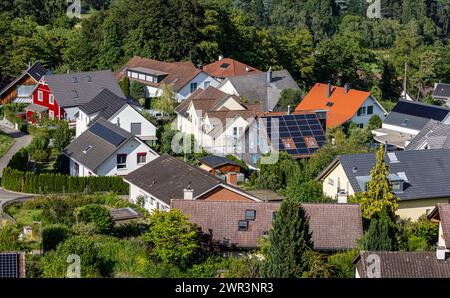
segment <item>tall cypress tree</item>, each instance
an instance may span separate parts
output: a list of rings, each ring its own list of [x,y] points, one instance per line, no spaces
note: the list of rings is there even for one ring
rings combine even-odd
[[[289,200],[285,200],[278,211],[269,235],[269,246],[266,261],[262,269],[262,276],[270,278],[285,278],[300,277],[303,272],[307,270],[304,256],[305,252],[311,250],[313,246],[309,229],[309,222],[306,214],[300,203]]]
[[[389,167],[385,164],[384,157],[384,148],[382,144],[376,154],[376,163],[370,174],[371,179],[367,184],[367,191],[361,194],[361,204],[362,214],[365,219],[371,219],[385,211],[393,221],[395,218],[395,212],[398,207],[397,198],[392,191],[392,184],[389,179]]]
[[[385,211],[379,217],[373,218],[370,222],[369,228],[363,237],[361,241],[361,245],[363,250],[370,251],[391,251],[395,249],[395,228],[393,223],[389,216]]]

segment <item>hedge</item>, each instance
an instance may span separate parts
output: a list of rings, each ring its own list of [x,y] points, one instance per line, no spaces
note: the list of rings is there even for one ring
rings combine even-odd
[[[18,170],[23,171],[25,170],[29,159],[27,149],[23,148],[20,149],[20,150],[13,155],[7,166],[7,167]]]
[[[98,177],[94,176],[86,177],[79,177],[48,173],[40,174],[36,174],[32,172],[26,172],[13,169],[8,167],[3,170],[2,187],[8,190],[20,192],[39,194],[64,193],[81,193],[86,192],[90,193],[103,192],[114,192],[120,195],[124,195],[128,194],[129,188],[128,184],[120,177],[114,176],[110,176]]]

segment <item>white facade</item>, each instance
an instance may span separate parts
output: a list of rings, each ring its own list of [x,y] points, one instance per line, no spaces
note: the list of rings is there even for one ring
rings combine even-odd
[[[107,120],[112,123],[117,125],[128,132],[132,133],[132,124],[136,126],[140,126],[141,133],[135,135],[144,140],[156,140],[156,127],[149,121],[139,112],[128,104],[126,104],[114,115]],[[87,129],[89,124],[99,113],[88,115],[84,112],[80,110],[76,123],[76,137],[82,134]]]
[[[367,125],[369,121],[372,116],[377,115],[383,120],[385,119],[387,113],[385,109],[380,105],[376,99],[371,96],[370,95],[360,107],[359,111],[361,112],[359,114],[358,112],[351,118],[351,122],[358,124],[358,126],[363,127]]]
[[[192,93],[194,91],[199,88],[205,89],[209,87],[209,86],[216,87],[219,85],[218,81],[204,72],[200,72],[199,74],[190,81],[181,89],[175,93],[175,97],[178,102],[181,102],[188,98]],[[150,86],[145,86],[145,97],[159,97],[162,93],[162,89],[158,87]]]
[[[232,84],[227,78],[226,80],[222,82],[218,89],[228,94],[233,95],[239,96],[238,92],[237,91]]]
[[[123,145],[107,159],[96,169],[91,169],[74,159],[70,157],[70,175],[83,177],[90,176],[123,176],[137,169],[158,157],[158,154],[155,152],[148,146],[137,138],[133,138]],[[126,162],[123,167],[118,167],[117,162],[117,155],[122,155],[126,155]],[[143,158],[138,159],[138,154],[145,154],[145,162],[139,162]]]
[[[136,186],[136,185],[129,183],[129,201],[133,203],[137,204],[140,197],[144,199],[144,204],[143,208],[144,208],[151,213],[154,210],[168,211],[171,207],[165,203],[161,200],[151,195],[147,192]]]

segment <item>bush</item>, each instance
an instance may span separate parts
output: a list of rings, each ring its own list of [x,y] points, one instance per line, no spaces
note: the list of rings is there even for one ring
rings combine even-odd
[[[49,156],[47,151],[42,149],[38,149],[33,152],[31,156],[31,159],[36,161],[37,162],[43,162],[48,160],[48,156]]]
[[[24,148],[21,148],[18,152],[13,155],[7,166],[7,167],[18,170],[23,171],[25,170],[29,159],[28,155],[28,151]]]
[[[49,143],[49,139],[47,135],[42,136],[34,137],[31,142],[28,146],[27,148],[29,152],[34,152],[38,150],[46,150],[48,147]]]
[[[354,258],[357,256],[358,252],[357,250],[350,250],[345,252],[337,253],[328,257],[328,263],[330,267],[329,270],[331,273],[332,277],[337,278],[354,278],[355,271],[355,267],[353,263]]]
[[[29,172],[25,172],[7,167],[3,170],[2,187],[12,191],[32,193],[41,193],[45,194],[58,193],[82,193],[87,191],[88,193],[105,192],[114,192],[123,195],[128,194],[129,190],[129,186],[121,177],[115,176],[111,176],[99,177],[95,176],[85,177],[79,177],[48,173],[41,174],[37,174]]]
[[[89,223],[93,223],[96,227],[100,233],[106,233],[110,232],[113,226],[113,222],[108,210],[106,207],[99,205],[91,204],[79,208],[77,211],[78,212],[77,216],[77,220],[80,222]]]
[[[20,234],[20,232],[18,228],[17,227],[10,224],[4,224],[0,230],[0,252],[16,251],[20,250],[20,243],[18,242],[18,238]]]
[[[65,240],[69,237],[71,233],[69,227],[65,225],[61,224],[53,224],[51,225],[45,226],[42,231],[42,236],[43,246],[44,252],[55,249],[59,243],[63,242]]]

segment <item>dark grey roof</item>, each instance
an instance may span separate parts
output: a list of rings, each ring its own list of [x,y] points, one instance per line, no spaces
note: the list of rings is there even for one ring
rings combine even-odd
[[[385,119],[384,118],[383,124],[387,124],[391,125],[419,131],[420,130],[421,130],[430,119],[428,118],[424,118],[415,116],[391,111]]]
[[[441,83],[437,83],[433,93],[433,97],[442,98],[450,98],[450,84]]]
[[[372,268],[373,258],[369,258],[370,255],[377,256],[379,259],[380,278],[450,278],[450,260],[438,260],[435,251],[419,252],[391,251],[393,252],[379,251],[362,251],[355,259],[353,263],[355,264],[361,278],[368,278],[368,273]]]
[[[212,156],[207,156],[200,159],[201,164],[205,164],[213,168],[219,167],[223,165],[229,164],[241,167],[241,165],[240,164],[229,159],[225,157],[221,156],[220,156],[210,155]]]
[[[403,172],[407,179],[404,191],[396,193],[400,200],[405,200],[450,197],[450,183],[448,183],[448,177],[450,177],[450,150],[442,149],[431,149],[427,150],[419,150],[388,152],[385,161],[389,167],[390,173],[401,177]],[[355,192],[362,192],[357,176],[361,180],[369,175],[376,162],[375,152],[368,154],[355,154],[341,155],[337,157],[341,164],[349,180],[352,187]],[[395,158],[397,158],[398,162],[392,162]]]
[[[274,109],[280,98],[282,90],[290,88],[290,89],[299,90],[298,85],[287,70],[272,71],[272,79],[271,83],[267,83],[267,73],[250,74],[243,76],[236,76],[227,78],[222,84],[223,85],[229,80],[240,96],[248,99],[249,103],[262,103],[265,111]]]
[[[407,128],[417,130],[421,130],[430,119],[441,121],[447,118],[450,112],[450,109],[445,107],[427,104],[421,102],[404,100],[400,100],[394,107],[393,109],[385,119],[383,123],[397,126],[401,126]]]
[[[109,119],[111,117],[121,109],[124,105],[128,104],[127,100],[123,98],[118,96],[112,92],[108,89],[103,89],[99,94],[94,97],[91,101],[79,107],[82,111],[89,115],[95,113],[99,113],[98,117],[101,117],[105,119]]]
[[[190,184],[194,192],[193,194],[194,198],[199,195],[223,183],[222,180],[197,167],[192,166],[166,154],[164,154],[136,170],[123,177],[128,181],[169,205],[171,199],[183,199],[184,195],[184,189]]]
[[[135,138],[130,133],[102,118],[99,118],[84,132],[70,143],[63,151],[64,154],[69,157],[84,165],[88,168],[94,171],[107,159],[123,145],[133,138]]]
[[[61,107],[68,107],[79,106],[88,103],[104,89],[108,89],[113,93],[120,97],[124,98],[125,97],[113,74],[110,70],[101,70],[103,71],[98,71],[75,73],[49,75],[45,77],[46,82],[53,93],[55,97],[55,99]]]
[[[423,144],[427,143],[430,149],[450,149],[450,126],[434,120],[429,120],[419,133],[414,137],[406,147],[405,150],[418,150]]]
[[[27,75],[31,76],[34,80],[38,82],[44,75],[48,73],[48,72],[44,66],[43,66],[38,62],[36,62],[26,70],[19,76],[4,88],[1,90],[0,95],[2,94],[13,86],[19,81],[26,75]]]

